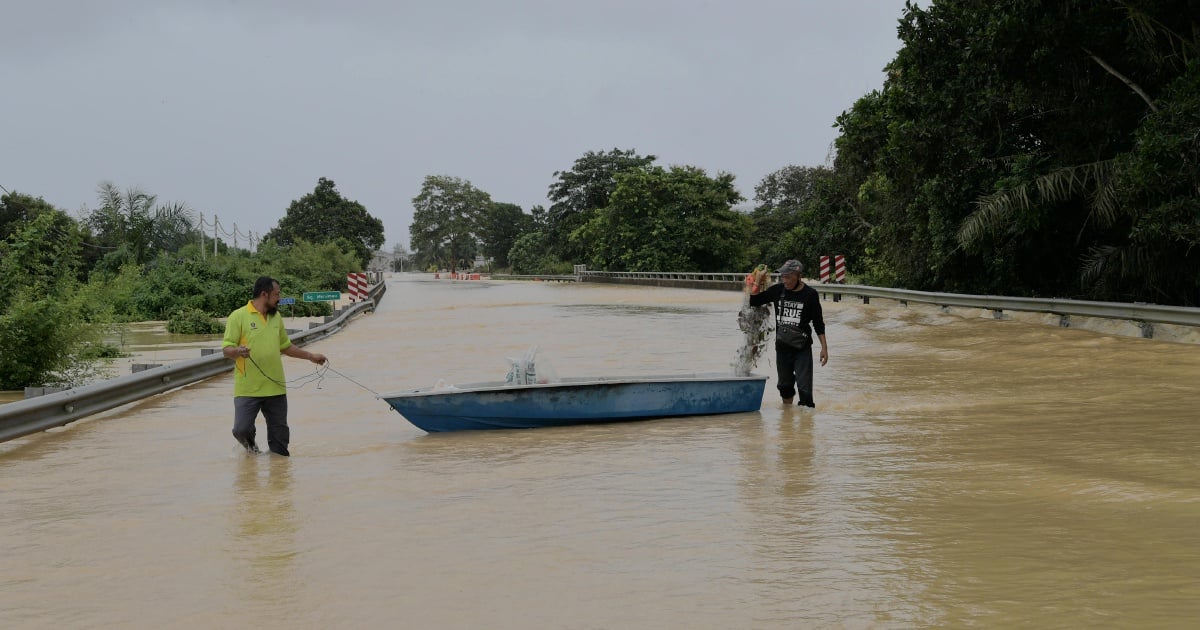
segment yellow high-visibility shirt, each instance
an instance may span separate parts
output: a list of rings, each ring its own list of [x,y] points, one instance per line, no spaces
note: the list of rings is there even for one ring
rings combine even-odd
[[[286,394],[285,378],[282,362],[281,351],[292,345],[279,313],[268,316],[256,310],[251,300],[247,305],[232,312],[227,321],[222,347],[245,346],[249,348],[252,361],[245,358],[236,358],[234,372],[234,396],[263,397]]]

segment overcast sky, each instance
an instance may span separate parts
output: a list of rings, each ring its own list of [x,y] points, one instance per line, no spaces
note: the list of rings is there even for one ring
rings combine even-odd
[[[747,200],[762,177],[785,166],[826,164],[836,132],[832,124],[857,98],[883,85],[883,69],[900,47],[895,31],[905,0],[511,0],[40,0],[0,0],[4,28],[0,40],[0,139],[0,187],[41,197],[69,212],[96,207],[96,187],[105,180],[157,194],[160,200],[182,202],[227,227],[262,234],[278,224],[290,202],[312,191],[321,176],[333,179],[341,193],[384,221],[388,250],[397,242],[407,247],[413,199],[427,174],[462,177],[497,200],[529,208],[544,204],[555,171],[568,170],[586,151],[619,148],[658,156],[660,165],[697,165],[712,175],[728,171]]]

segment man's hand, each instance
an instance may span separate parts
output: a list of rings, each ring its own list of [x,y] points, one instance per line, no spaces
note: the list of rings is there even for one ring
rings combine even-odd
[[[307,360],[319,365],[325,363],[328,359],[322,354],[309,352],[293,344],[280,351],[284,354],[291,357]]]
[[[250,356],[250,352],[247,346],[230,346],[222,349],[223,355],[228,359],[246,358]]]
[[[822,346],[820,353],[820,363],[823,367],[827,364],[828,358],[828,350],[826,346]]]

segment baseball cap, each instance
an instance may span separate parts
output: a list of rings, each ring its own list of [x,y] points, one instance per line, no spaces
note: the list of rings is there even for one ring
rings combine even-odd
[[[782,274],[796,273],[798,274],[803,272],[803,264],[794,259],[788,259],[781,267],[777,269],[777,273]]]

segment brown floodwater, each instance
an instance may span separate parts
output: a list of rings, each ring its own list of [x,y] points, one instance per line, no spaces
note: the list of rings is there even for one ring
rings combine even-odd
[[[1195,345],[890,303],[824,302],[831,352],[830,365],[816,368],[816,410],[780,406],[772,377],[760,411],[746,414],[533,430],[428,435],[410,425],[371,392],[503,378],[508,361],[536,343],[561,376],[650,374],[729,370],[741,341],[738,293],[606,285],[433,281],[397,276],[376,311],[310,348],[329,355],[335,375],[290,390],[293,458],[245,455],[232,439],[232,381],[221,376],[48,432],[0,444],[0,627],[213,627],[608,628],[986,627],[1191,627],[1200,616],[1200,353]],[[308,362],[284,359],[290,379],[314,374]],[[773,374],[770,359],[755,371]]]

